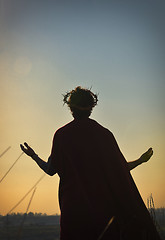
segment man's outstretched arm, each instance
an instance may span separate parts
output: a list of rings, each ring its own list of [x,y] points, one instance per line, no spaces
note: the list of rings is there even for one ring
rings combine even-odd
[[[143,154],[142,155],[140,158],[134,161],[128,162],[129,171],[130,170],[131,170],[138,166],[139,165],[143,163],[148,161],[151,157],[153,155],[153,151],[152,148],[149,148],[148,151]]]
[[[53,174],[54,176],[55,172],[51,170],[51,157],[49,157],[48,162],[43,161],[35,152],[26,142],[24,143],[25,147],[21,144],[20,145],[21,148],[23,152],[32,158],[44,172],[52,176]]]

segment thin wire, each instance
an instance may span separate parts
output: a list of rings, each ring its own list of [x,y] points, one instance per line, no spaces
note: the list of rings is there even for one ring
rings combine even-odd
[[[31,204],[33,198],[36,191],[37,187],[35,187],[29,202],[27,207],[26,212],[27,213]]]
[[[18,233],[18,239],[20,239],[23,227],[27,214],[28,211],[30,206],[35,193],[37,188],[35,186],[33,193],[32,194],[29,202],[25,213],[23,217],[23,219],[20,226]]]
[[[22,152],[12,165],[1,179],[0,182],[0,184],[3,180],[8,174],[17,162],[24,153],[25,152]]]
[[[10,145],[5,151],[0,154],[0,159],[11,147]]]
[[[24,196],[11,210],[6,214],[8,215],[9,214],[22,202],[28,195],[38,184],[45,176],[47,174],[43,174],[45,175],[42,175],[39,179],[34,185]]]

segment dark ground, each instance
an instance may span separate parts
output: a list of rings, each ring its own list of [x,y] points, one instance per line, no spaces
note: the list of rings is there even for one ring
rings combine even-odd
[[[53,216],[55,215],[50,216],[46,215],[45,216],[41,215],[35,215],[31,213],[27,215],[22,224],[22,221],[24,216],[20,214],[14,214],[7,216],[0,216],[0,240],[59,240],[60,230],[60,224],[59,226],[60,216],[58,215]],[[158,232],[159,230],[161,237],[162,235],[162,240],[165,240],[165,216],[164,211],[160,210],[161,214],[158,215],[158,211],[157,213],[157,217],[159,216],[158,220]]]
[[[19,229],[20,228],[16,226],[12,227],[11,225],[8,229],[2,228],[4,229],[0,229],[0,239],[3,240],[59,240],[60,229],[59,225],[52,225],[54,226],[47,225],[39,226],[35,225],[37,226],[24,226],[21,232]]]

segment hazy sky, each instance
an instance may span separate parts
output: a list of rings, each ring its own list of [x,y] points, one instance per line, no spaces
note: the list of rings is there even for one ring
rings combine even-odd
[[[19,144],[27,141],[35,150],[38,155],[47,161],[51,149],[52,139],[55,131],[60,127],[73,119],[66,106],[63,106],[62,94],[80,85],[84,87],[91,87],[94,92],[99,93],[99,101],[91,117],[112,131],[116,138],[121,150],[128,161],[136,159],[151,146],[155,154],[149,162],[132,171],[132,175],[146,204],[147,197],[152,193],[157,207],[165,206],[165,194],[164,190],[165,178],[164,171],[165,167],[164,154],[165,130],[164,126],[165,114],[164,110],[165,70],[165,27],[165,4],[163,0],[123,1],[110,0],[92,1],[34,0],[0,0],[0,94],[1,98],[0,105],[0,155],[8,146],[12,146],[10,150],[0,158],[0,179],[21,153]],[[0,208],[0,214],[5,214],[19,201],[41,176],[42,172],[31,159],[23,155],[8,175],[0,184],[1,203]],[[58,176],[46,176],[39,184],[30,208],[33,212],[59,213],[58,198]],[[18,212],[25,212],[30,195],[14,210]]]

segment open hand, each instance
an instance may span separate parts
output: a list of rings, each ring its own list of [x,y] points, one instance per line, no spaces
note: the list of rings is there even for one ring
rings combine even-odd
[[[146,162],[150,159],[153,154],[153,152],[152,148],[149,148],[148,151],[147,151],[143,154],[141,155],[140,159],[142,163],[145,162]]]
[[[26,153],[28,156],[31,156],[35,154],[34,150],[31,147],[29,147],[29,145],[26,142],[24,143],[25,147],[21,143],[20,146],[23,152]],[[25,147],[27,147],[25,148]]]

